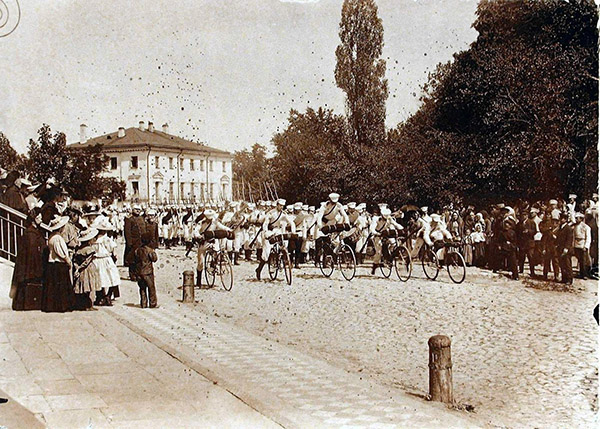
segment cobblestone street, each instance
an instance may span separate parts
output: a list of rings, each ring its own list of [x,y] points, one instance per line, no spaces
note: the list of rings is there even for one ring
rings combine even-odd
[[[272,283],[254,280],[254,264],[245,263],[235,269],[235,286],[229,293],[221,289],[196,291],[197,309],[229,320],[249,331],[324,359],[339,367],[390,386],[398,387],[419,395],[427,394],[428,337],[437,334],[447,334],[452,340],[455,398],[462,406],[475,406],[475,415],[491,425],[515,427],[591,427],[597,414],[597,326],[591,315],[596,301],[595,282],[576,281],[573,292],[559,292],[537,290],[542,284],[536,281],[514,282],[486,271],[470,269],[465,284],[452,284],[444,271],[435,283],[425,279],[419,266],[415,268],[414,277],[407,284],[370,276],[367,268],[360,268],[353,282],[346,282],[338,272],[330,279],[324,279],[314,267],[307,267],[294,272],[294,283],[290,287],[280,281]],[[157,274],[161,292],[179,300],[182,270],[195,268],[193,258],[185,259],[181,250],[160,251]]]

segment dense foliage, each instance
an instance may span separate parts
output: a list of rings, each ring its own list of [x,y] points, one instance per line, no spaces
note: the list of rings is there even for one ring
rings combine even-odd
[[[10,171],[11,170],[15,170],[23,172],[26,167],[26,158],[17,153],[15,149],[12,146],[8,138],[0,131],[0,168]]]
[[[598,76],[598,12],[592,0],[555,1],[551,0],[482,0],[473,27],[480,33],[469,49],[455,54],[453,61],[439,65],[424,87],[419,110],[406,121],[382,136],[387,84],[384,78],[385,63],[378,59],[383,45],[383,28],[373,1],[345,0],[340,27],[341,43],[337,50],[336,82],[347,94],[347,117],[322,109],[290,112],[287,129],[273,136],[275,156],[259,165],[273,173],[280,193],[289,199],[315,203],[332,190],[340,192],[346,199],[397,204],[419,202],[431,205],[462,201],[478,204],[519,199],[563,197],[570,192],[589,197],[597,188],[598,166]],[[252,174],[258,177],[269,176],[264,172]]]

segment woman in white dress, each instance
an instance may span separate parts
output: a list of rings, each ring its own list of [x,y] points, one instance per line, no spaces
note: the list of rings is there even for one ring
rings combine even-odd
[[[95,227],[98,231],[98,236],[96,242],[98,249],[96,254],[95,263],[98,267],[100,280],[100,287],[106,296],[106,304],[110,305],[112,296],[113,299],[120,296],[119,286],[121,282],[119,272],[113,258],[116,251],[117,244],[112,238],[107,235],[107,232],[112,230],[112,225],[106,220],[98,223]]]

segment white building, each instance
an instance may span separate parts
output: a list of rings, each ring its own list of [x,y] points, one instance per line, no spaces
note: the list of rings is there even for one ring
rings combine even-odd
[[[121,127],[115,132],[86,140],[86,126],[81,124],[80,143],[70,146],[74,148],[101,144],[104,153],[110,157],[108,170],[103,174],[107,177],[113,177],[123,180],[127,186],[126,194],[129,201],[149,202],[161,204],[230,200],[232,195],[232,153],[183,139],[168,133],[168,125],[164,124],[161,131],[156,130],[150,121],[147,128],[144,122],[140,121],[139,126],[126,129]]]

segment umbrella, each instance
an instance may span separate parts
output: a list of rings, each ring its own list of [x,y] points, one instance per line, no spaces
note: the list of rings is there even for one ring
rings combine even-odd
[[[419,208],[414,205],[404,205],[399,209],[404,212],[413,211],[420,211],[420,208]]]

